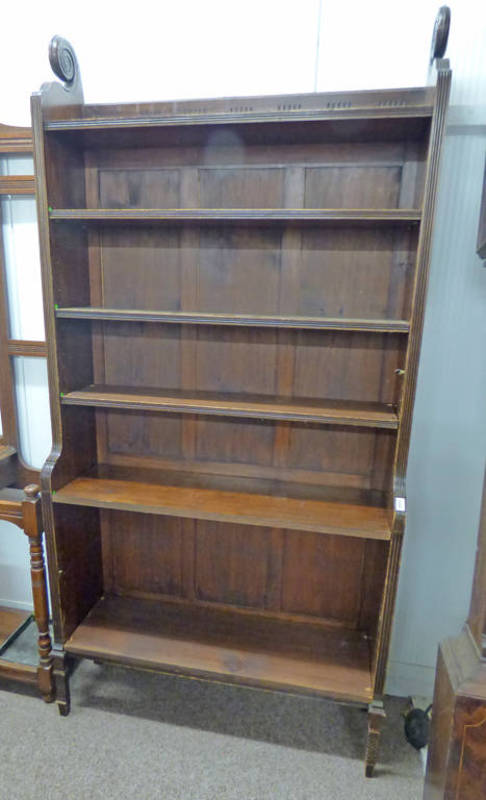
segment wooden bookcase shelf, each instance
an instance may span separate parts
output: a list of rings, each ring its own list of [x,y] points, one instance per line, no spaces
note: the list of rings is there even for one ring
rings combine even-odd
[[[164,484],[154,482],[162,479],[159,471],[147,481],[121,479],[115,468],[100,464],[94,475],[78,477],[53,494],[53,503],[176,517],[251,525],[382,540],[390,540],[389,513],[385,508],[362,504],[316,500],[306,496],[301,492],[300,496],[289,496],[293,488],[285,484],[280,487],[274,482],[260,480],[260,492],[230,490],[229,481],[217,476],[200,480],[190,474],[173,472],[167,475]],[[245,482],[240,478],[239,484],[244,486]]]
[[[398,417],[392,405],[374,403],[353,403],[349,401],[321,401],[310,399],[239,395],[221,393],[172,391],[126,387],[92,385],[80,390],[70,392],[62,397],[62,404],[103,408],[111,408],[211,415],[315,423],[398,429]]]
[[[291,316],[252,315],[215,313],[209,314],[185,311],[167,311],[84,307],[56,308],[55,316],[60,319],[78,319],[108,321],[151,322],[196,325],[213,325],[255,327],[268,327],[322,330],[363,331],[382,333],[409,333],[409,322],[405,320],[364,319]]]
[[[309,138],[331,142],[377,140],[382,141],[421,140],[426,134],[434,109],[433,91],[401,90],[401,97],[397,104],[381,93],[373,92],[353,93],[356,101],[350,101],[350,93],[328,95],[324,109],[321,104],[322,95],[308,94],[289,102],[289,96],[272,98],[272,109],[264,98],[227,98],[220,100],[184,101],[185,111],[178,113],[177,104],[167,103],[161,112],[161,104],[86,106],[82,109],[85,117],[73,119],[53,119],[46,122],[45,129],[50,139],[54,138],[81,146],[98,147],[108,144],[112,146],[150,146],[163,140],[164,144],[195,144],[204,142],[204,131],[216,132],[227,126],[229,114],[233,126],[237,127],[239,137],[247,143],[256,143],[263,131],[268,142],[275,144],[292,140],[297,133],[300,140]]]
[[[358,702],[369,702],[372,696],[371,655],[368,641],[361,632],[307,623],[304,628],[297,623],[207,608],[193,608],[181,604],[109,595],[99,601],[66,643],[66,650],[73,654],[136,666],[248,685],[318,695],[331,696]]]
[[[321,209],[314,208],[296,209],[283,209],[271,208],[251,209],[234,207],[230,209],[208,208],[201,209],[119,208],[82,209],[75,208],[50,210],[50,220],[61,221],[98,222],[132,222],[136,223],[155,222],[176,224],[193,222],[201,224],[205,223],[213,225],[219,222],[253,224],[281,223],[292,224],[312,223],[345,224],[403,223],[407,224],[420,222],[421,212],[416,209]]]
[[[52,84],[32,99],[46,308],[54,447],[43,472],[51,566],[58,702],[65,713],[69,708],[65,653],[150,669],[376,704],[382,695],[405,517],[405,475],[421,334],[438,167],[450,73],[442,63],[436,88],[108,106],[84,106],[78,72],[68,88]],[[379,712],[372,706],[370,742],[375,740]],[[377,757],[369,745],[368,768]]]

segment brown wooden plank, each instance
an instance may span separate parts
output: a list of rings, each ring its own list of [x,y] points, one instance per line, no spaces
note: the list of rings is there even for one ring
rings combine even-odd
[[[170,391],[132,387],[100,386],[94,385],[65,394],[62,398],[62,404],[124,409],[157,410],[169,412],[205,414],[253,418],[285,420],[396,429],[398,425],[398,418],[391,404],[365,403],[346,401],[320,401],[310,398],[295,399],[291,398],[244,395],[234,395],[225,393]]]
[[[189,312],[153,311],[146,311],[135,309],[126,309],[87,307],[62,307],[55,310],[56,317],[63,319],[77,319],[115,321],[156,322],[178,324],[190,324],[234,326],[278,327],[304,329],[408,333],[409,323],[405,320],[337,318],[277,315],[209,314]]]
[[[196,488],[191,486],[164,485],[106,478],[79,477],[69,483],[53,495],[54,503],[96,507],[219,521],[231,521],[243,524],[275,527],[387,540],[390,536],[386,510],[382,508],[286,497]]]
[[[239,615],[224,611],[108,595],[99,602],[65,645],[67,652],[143,667],[176,673],[275,689],[338,697],[364,702],[371,698],[368,643],[362,633],[347,630],[291,623],[249,615]]]

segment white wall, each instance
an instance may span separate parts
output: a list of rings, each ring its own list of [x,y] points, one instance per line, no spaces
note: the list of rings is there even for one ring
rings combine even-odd
[[[28,3],[2,14],[5,29],[22,30],[22,53],[16,57],[17,37],[4,37],[0,59],[0,75],[12,77],[1,93],[0,121],[27,125],[29,93],[51,77],[46,55],[48,40],[56,32],[71,40],[79,57],[87,102],[105,102],[419,85],[425,82],[432,27],[439,1],[409,0],[405,8],[396,0],[247,0],[243,4],[221,0],[167,2],[138,1],[135,14],[118,2],[89,2],[81,6],[58,2]],[[467,611],[473,563],[486,439],[486,368],[481,346],[486,336],[486,272],[473,254],[486,140],[486,66],[482,53],[486,39],[486,10],[482,2],[453,0],[452,5],[452,34],[448,51],[454,73],[450,122],[446,138],[426,319],[408,475],[408,520],[387,690],[399,694],[426,694],[432,686],[438,638],[458,631]]]

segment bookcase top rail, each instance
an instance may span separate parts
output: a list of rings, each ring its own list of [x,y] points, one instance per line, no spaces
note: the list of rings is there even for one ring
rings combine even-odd
[[[237,112],[228,117],[228,113],[196,113],[162,115],[142,117],[130,116],[115,119],[108,116],[78,118],[67,120],[55,120],[46,122],[45,127],[46,131],[78,131],[158,127],[196,125],[220,125],[275,122],[273,123],[376,119],[428,118],[432,116],[433,105],[409,106],[403,105],[385,106],[314,109],[298,109],[285,111]]]
[[[434,103],[436,91],[434,86],[322,92],[211,98],[194,98],[163,101],[132,103],[85,104],[71,109],[62,104],[47,109],[48,124],[67,121],[68,117],[83,123],[91,120],[171,118],[189,115],[202,117],[212,114],[219,114],[227,116],[250,115],[255,119],[257,114],[269,113],[287,115],[293,119],[300,113],[326,113],[330,115],[347,115],[362,111],[390,112],[390,116],[407,110],[429,113]]]

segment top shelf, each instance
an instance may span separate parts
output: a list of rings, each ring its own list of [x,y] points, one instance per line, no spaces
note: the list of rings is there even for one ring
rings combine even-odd
[[[82,115],[75,118],[61,118],[70,110],[51,108],[45,124],[46,133],[56,135],[60,134],[69,141],[89,147],[117,146],[128,147],[172,145],[178,146],[203,142],[219,129],[237,128],[237,135],[244,144],[277,143],[281,142],[328,141],[423,139],[427,134],[434,107],[435,87],[344,92],[205,99],[134,104],[86,105],[82,107]]]
[[[208,125],[244,123],[270,123],[328,121],[346,120],[403,119],[407,118],[416,119],[431,117],[433,110],[433,105],[382,105],[354,107],[342,107],[338,102],[334,107],[329,103],[327,108],[297,108],[255,111],[245,105],[242,110],[219,113],[210,111],[139,116],[130,116],[114,118],[107,116],[48,121],[45,125],[46,131],[65,131],[116,130],[131,128],[170,127],[193,125]]]
[[[342,92],[313,92],[304,94],[214,98],[150,103],[130,103],[103,105],[84,105],[79,109],[49,107],[44,127],[48,136],[60,136],[70,144],[88,148],[119,147],[151,147],[213,144],[213,134],[218,140],[221,133],[231,128],[241,144],[248,145],[317,142],[385,141],[422,140],[427,137],[436,99],[436,88],[430,87]],[[73,111],[80,116],[68,119]]]

